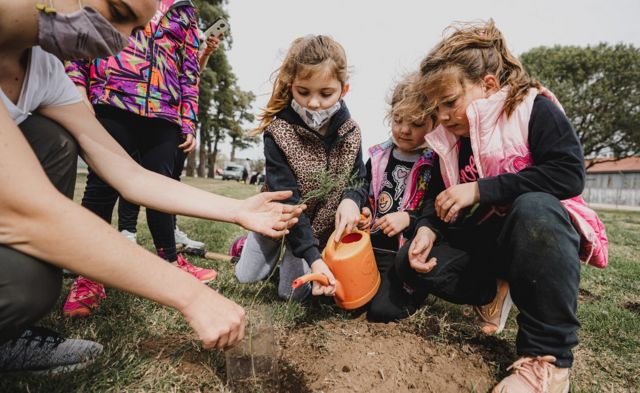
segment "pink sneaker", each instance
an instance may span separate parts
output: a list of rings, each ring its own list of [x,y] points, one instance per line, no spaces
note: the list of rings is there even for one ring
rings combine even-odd
[[[106,298],[105,290],[103,285],[88,279],[79,275],[72,285],[65,303],[63,307],[63,314],[67,317],[88,317],[94,310],[98,309],[100,301]]]
[[[188,262],[181,254],[177,254],[177,264],[179,268],[189,273],[195,277],[202,282],[205,283],[209,282],[213,280],[217,277],[217,272],[212,269],[201,268],[193,265]]]

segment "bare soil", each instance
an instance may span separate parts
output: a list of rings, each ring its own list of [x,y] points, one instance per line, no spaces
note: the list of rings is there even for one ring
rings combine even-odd
[[[373,324],[359,319],[341,322],[322,322],[316,325],[297,329],[289,334],[282,342],[282,353],[279,362],[279,391],[288,392],[486,392],[495,382],[495,369],[491,369],[485,358],[468,345],[464,345],[459,348],[454,345],[441,343],[417,335],[396,324]]]

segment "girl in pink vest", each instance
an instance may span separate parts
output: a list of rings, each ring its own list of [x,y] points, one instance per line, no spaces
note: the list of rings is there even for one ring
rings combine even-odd
[[[456,302],[472,304],[480,317],[483,331],[488,334],[499,333],[504,326],[512,301],[519,309],[516,345],[520,358],[509,368],[514,372],[495,387],[499,392],[567,392],[569,388],[569,369],[573,363],[572,349],[578,342],[576,333],[580,325],[576,316],[581,261],[603,268],[607,262],[607,240],[602,223],[581,198],[585,177],[583,153],[578,137],[554,96],[538,83],[531,80],[517,58],[511,54],[500,31],[490,22],[459,26],[432,50],[421,63],[424,90],[432,107],[437,110],[439,126],[425,138],[439,157],[440,172],[446,189],[436,197],[434,208],[421,217],[415,237],[397,261],[398,270],[407,284]]]

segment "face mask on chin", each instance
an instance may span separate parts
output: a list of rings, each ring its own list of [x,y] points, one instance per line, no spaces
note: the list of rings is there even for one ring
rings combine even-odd
[[[90,7],[85,7],[79,2],[80,10],[66,14],[58,13],[53,6],[52,0],[50,0],[48,6],[42,3],[37,3],[36,7],[38,11],[38,43],[42,49],[56,56],[61,60],[91,59],[107,57],[115,55],[124,49],[128,44],[128,37],[124,36],[96,10]]]
[[[292,99],[291,104],[292,109],[297,113],[309,128],[317,132],[318,132],[320,128],[326,124],[336,112],[340,109],[341,105],[340,101],[337,102],[329,108],[314,111],[303,107],[294,99]]]

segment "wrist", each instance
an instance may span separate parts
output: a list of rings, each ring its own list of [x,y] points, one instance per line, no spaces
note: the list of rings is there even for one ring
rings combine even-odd
[[[416,235],[417,236],[424,236],[428,237],[431,242],[435,242],[436,238],[436,234],[429,228],[425,226],[421,226],[423,227],[418,228]]]

